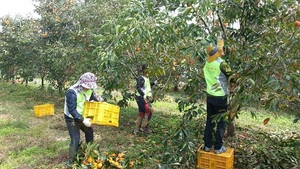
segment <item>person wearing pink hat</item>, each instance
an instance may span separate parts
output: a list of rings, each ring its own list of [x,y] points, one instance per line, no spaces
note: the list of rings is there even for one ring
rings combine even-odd
[[[97,77],[92,72],[88,72],[81,75],[81,76],[75,85],[72,86],[67,90],[65,98],[64,116],[69,133],[71,140],[69,146],[69,162],[73,162],[78,150],[80,142],[80,130],[84,132],[86,144],[87,143],[93,142],[94,138],[93,130],[92,125],[89,118],[83,118],[84,106],[86,101],[104,101],[102,97],[100,96],[93,90],[97,88]]]

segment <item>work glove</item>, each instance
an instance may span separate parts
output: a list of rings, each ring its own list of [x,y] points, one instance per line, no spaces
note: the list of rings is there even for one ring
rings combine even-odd
[[[146,104],[147,102],[148,104],[148,100],[145,94],[143,97],[143,98]]]
[[[92,123],[89,121],[92,119],[88,118],[84,118],[83,123],[86,127],[92,127]]]
[[[150,97],[147,97],[147,100],[151,103],[155,102],[154,101],[154,98],[152,96],[148,96]]]

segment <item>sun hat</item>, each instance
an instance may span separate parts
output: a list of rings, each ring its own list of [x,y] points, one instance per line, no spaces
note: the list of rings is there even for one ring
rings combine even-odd
[[[85,88],[90,89],[96,89],[97,87],[97,77],[95,76],[96,75],[90,72],[87,72],[82,75],[81,76],[78,81],[77,84],[80,85]]]
[[[218,39],[217,44],[209,44],[209,45],[206,50],[208,55],[210,56],[214,56],[217,52],[223,52],[224,42],[224,40],[222,39]]]
[[[212,56],[218,52],[218,45],[214,46],[209,46],[207,49],[207,53],[210,55],[208,56]]]

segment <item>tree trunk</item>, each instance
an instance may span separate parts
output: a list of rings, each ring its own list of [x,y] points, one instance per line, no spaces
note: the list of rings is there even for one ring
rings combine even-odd
[[[44,76],[41,76],[41,88],[43,91],[44,87]]]
[[[58,88],[59,93],[61,94],[63,90],[64,85],[65,83],[63,81],[59,80],[57,80]]]
[[[235,134],[235,120],[233,119],[227,128],[227,132],[226,137],[233,137]]]

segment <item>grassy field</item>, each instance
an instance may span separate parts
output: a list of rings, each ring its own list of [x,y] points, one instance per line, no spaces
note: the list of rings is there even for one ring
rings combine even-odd
[[[0,169],[20,168],[24,169],[43,168],[64,168],[68,153],[69,135],[63,117],[63,109],[64,97],[53,94],[46,94],[35,87],[16,84],[0,83],[0,150]],[[134,168],[152,169],[156,168],[158,164],[162,162],[160,157],[164,154],[162,143],[164,139],[173,133],[177,129],[181,119],[181,113],[178,111],[176,102],[157,102],[153,104],[155,112],[151,125],[154,131],[152,135],[140,135],[136,136],[131,133],[134,129],[137,112],[136,102],[132,101],[127,108],[121,108],[120,117],[120,124],[119,128],[94,125],[95,135],[95,142],[99,144],[101,150],[105,151],[116,150],[126,152],[126,158],[133,160],[139,159],[143,165]],[[242,153],[242,147],[248,144],[259,146],[265,138],[258,140],[257,133],[263,132],[276,136],[283,135],[285,136],[299,138],[300,128],[300,123],[293,123],[293,115],[279,114],[272,115],[265,112],[258,112],[255,119],[247,112],[243,112],[236,121],[237,135],[233,138],[226,138],[226,144],[236,148],[236,155],[235,166],[240,166],[248,157]],[[55,115],[51,116],[39,117],[34,116],[33,105],[51,103],[55,104]],[[202,114],[195,122],[198,128],[193,138],[198,144],[202,144],[202,134],[205,114]],[[263,120],[268,117],[271,119],[267,125],[263,125]]]

